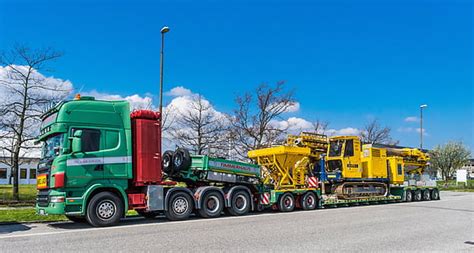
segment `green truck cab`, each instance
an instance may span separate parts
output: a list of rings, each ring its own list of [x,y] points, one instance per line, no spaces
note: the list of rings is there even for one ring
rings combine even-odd
[[[129,104],[124,101],[97,101],[90,97],[83,97],[75,100],[60,103],[43,115],[40,133],[38,141],[43,142],[42,154],[38,169],[37,184],[38,192],[36,208],[38,214],[64,214],[72,220],[84,219],[86,212],[87,203],[92,197],[105,190],[114,193],[116,197],[120,198],[123,205],[119,207],[112,207],[124,213],[128,202],[126,193],[128,182],[132,177],[131,142],[129,141],[131,133]],[[104,212],[111,208],[110,205],[104,205]]]

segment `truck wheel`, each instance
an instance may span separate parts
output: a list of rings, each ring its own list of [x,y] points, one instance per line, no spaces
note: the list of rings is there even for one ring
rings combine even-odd
[[[290,193],[284,193],[280,198],[278,204],[278,209],[282,212],[290,212],[294,210],[295,206],[295,201],[294,196]]]
[[[179,148],[174,152],[173,157],[173,173],[175,174],[180,172],[180,171],[188,169],[191,164],[191,159],[189,151],[187,149]]]
[[[121,199],[114,194],[109,192],[101,192],[92,197],[87,207],[87,211],[86,218],[89,224],[96,227],[103,226],[110,226],[118,223],[124,212],[124,208]]]
[[[422,199],[423,201],[427,201],[431,200],[430,195],[430,191],[428,189],[424,189],[422,192]]]
[[[165,151],[162,158],[162,164],[163,172],[167,174],[171,173],[173,170],[173,161],[172,163],[173,156],[173,152],[171,151]]]
[[[406,190],[405,193],[405,200],[406,202],[410,202],[413,201],[413,194],[411,190]]]
[[[438,189],[433,189],[431,192],[431,199],[434,200],[438,200],[440,199],[439,194],[439,193]]]
[[[64,215],[71,221],[77,223],[82,223],[86,222],[86,218],[81,216],[74,216]]]
[[[317,199],[316,195],[312,192],[307,192],[307,193],[303,195],[300,199],[301,203],[300,204],[303,210],[314,210],[316,207],[317,203]]]
[[[206,218],[214,218],[219,217],[224,207],[224,203],[223,198],[219,192],[215,191],[209,191],[203,196],[202,201],[201,207],[198,211],[198,213],[201,217]]]
[[[235,216],[239,216],[247,214],[250,210],[251,206],[251,201],[249,196],[247,192],[243,190],[239,190],[232,194],[231,199],[231,206],[227,208],[227,212],[231,215]]]
[[[422,199],[422,194],[420,189],[416,189],[414,192],[414,201],[421,201]]]
[[[174,221],[179,220],[183,220],[188,218],[192,212],[193,208],[193,203],[191,197],[189,194],[179,191],[181,192],[174,192],[170,197],[168,203],[168,210],[165,211],[165,216],[170,220]]]

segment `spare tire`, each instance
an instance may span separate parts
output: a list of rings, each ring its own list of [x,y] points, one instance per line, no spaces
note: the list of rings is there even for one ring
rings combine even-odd
[[[191,159],[189,151],[187,149],[179,148],[174,152],[173,157],[172,163],[173,169],[173,174],[177,174],[181,171],[186,170],[191,166]]]
[[[171,151],[165,151],[162,157],[162,169],[164,173],[168,174],[172,173],[173,169],[173,154],[175,154]]]

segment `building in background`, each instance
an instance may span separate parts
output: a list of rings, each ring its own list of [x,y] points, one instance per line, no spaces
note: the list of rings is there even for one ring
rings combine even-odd
[[[36,184],[36,172],[39,161],[39,158],[20,158],[19,175],[19,184]],[[11,172],[11,167],[3,162],[0,162],[0,184],[12,184],[13,178]],[[1,156],[0,161],[5,160]]]
[[[467,179],[474,179],[474,159],[469,159],[467,163],[460,169],[462,169],[467,171]]]

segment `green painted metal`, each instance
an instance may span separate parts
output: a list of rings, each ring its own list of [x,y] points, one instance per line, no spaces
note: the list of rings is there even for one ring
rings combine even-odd
[[[121,193],[125,206],[128,206],[128,199],[125,191],[128,187],[128,180],[133,178],[131,161],[132,151],[130,114],[129,103],[125,101],[98,101],[91,98],[83,98],[79,100],[74,100],[61,103],[44,115],[38,141],[45,141],[54,136],[60,134],[64,135],[59,154],[44,159],[53,159],[49,174],[49,187],[55,184],[54,174],[64,172],[66,176],[65,188],[55,190],[67,194],[66,198],[78,198],[78,200],[71,203],[67,202],[63,205],[49,206],[45,209],[47,213],[64,213],[68,205],[76,206],[81,205],[80,211],[84,214],[85,206],[91,193],[98,188],[112,188]],[[71,144],[73,129],[85,129],[94,130],[100,133],[99,151],[85,152],[72,153]]]
[[[207,173],[211,172],[215,172],[256,178],[260,178],[260,167],[257,165],[218,158],[213,158],[206,155],[194,155],[190,157],[192,158],[191,165],[188,170],[182,171],[180,173],[180,178],[185,180],[200,181],[206,181]]]

